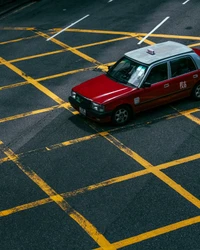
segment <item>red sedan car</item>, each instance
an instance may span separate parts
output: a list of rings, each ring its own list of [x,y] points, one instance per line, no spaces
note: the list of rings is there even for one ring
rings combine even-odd
[[[122,125],[128,122],[133,115],[139,112],[146,110],[190,96],[197,100],[200,100],[200,49],[192,49],[182,44],[175,42],[169,41],[134,50],[127,53],[109,69],[107,73],[82,83],[74,87],[69,98],[71,105],[83,115],[98,122],[106,122],[111,121],[117,125]]]

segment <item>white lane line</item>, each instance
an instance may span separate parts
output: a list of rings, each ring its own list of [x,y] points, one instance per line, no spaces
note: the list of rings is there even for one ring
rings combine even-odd
[[[186,0],[186,1],[182,3],[184,5],[190,1],[191,0]]]
[[[64,31],[69,28],[81,21],[89,16],[89,14],[85,16],[71,24],[62,30],[52,36],[47,39],[48,42],[50,40]]]
[[[112,2],[114,0],[109,0],[108,3]]]
[[[150,32],[139,42],[137,43],[140,44],[150,35],[157,29],[165,22],[170,18],[169,16],[167,17],[160,23]]]

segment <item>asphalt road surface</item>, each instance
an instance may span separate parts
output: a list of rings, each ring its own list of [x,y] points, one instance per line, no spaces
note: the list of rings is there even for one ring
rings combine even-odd
[[[107,66],[121,57],[125,52],[151,44],[170,40],[180,42],[190,47],[200,47],[200,18],[199,14],[200,4],[199,0],[137,1],[127,0],[71,1],[42,0],[28,2],[0,16],[0,179],[0,250],[72,250],[105,249],[148,250],[200,250],[200,102],[193,102],[190,98],[137,115],[130,123],[123,127],[114,127],[110,124],[100,125],[83,118],[69,105],[68,100],[72,87],[107,70]]]

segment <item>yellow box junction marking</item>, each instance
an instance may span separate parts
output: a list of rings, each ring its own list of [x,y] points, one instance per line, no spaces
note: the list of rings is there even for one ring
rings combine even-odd
[[[153,168],[153,166],[141,157],[134,152],[130,150],[130,149],[126,147],[120,142],[117,139],[110,135],[105,135],[107,136],[102,136],[105,138],[122,151],[138,162],[143,166],[146,168],[150,168],[152,173],[172,188],[193,204],[199,208],[200,208],[200,201],[186,190],[179,185],[165,174]],[[28,81],[32,84],[37,88],[54,100],[58,103],[64,105],[64,101],[57,96],[42,85],[32,78],[28,76],[24,75],[26,74],[8,62],[1,58],[0,57],[0,62],[1,62]]]
[[[63,197],[67,198],[78,195],[83,194],[87,192],[93,191],[97,189],[102,188],[119,183],[136,178],[142,176],[149,174],[151,174],[151,170],[150,172],[149,169],[145,169],[134,172],[121,176],[116,177],[97,183],[69,192],[59,194]],[[0,217],[7,216],[20,211],[26,210],[32,208],[52,202],[53,201],[49,198],[45,198],[37,201],[18,206],[8,209],[0,211]],[[155,168],[159,170],[167,169],[168,168],[177,166],[184,163],[200,159],[200,153],[190,156],[186,157],[169,162],[158,165],[153,168]],[[98,138],[100,136],[106,135],[106,133],[101,132],[103,133],[95,134],[92,136],[88,136],[72,140],[58,144],[53,145],[45,148],[41,151],[47,150],[46,151],[57,149],[64,146],[69,146],[75,143],[83,142],[87,140]],[[24,156],[23,152],[22,154],[15,155],[19,159]],[[10,160],[7,156],[6,158],[2,158],[6,161],[10,161]],[[28,153],[34,152],[34,149],[33,151],[29,151]]]
[[[49,51],[51,52],[42,53],[30,56],[8,60],[8,62],[12,63],[21,61],[33,59],[42,57],[47,56],[48,56],[65,52],[70,51],[71,51],[71,50],[72,47],[66,48],[65,48],[61,50]],[[113,39],[106,40],[98,42],[82,45],[80,45],[72,48],[74,48],[76,50],[80,49],[85,48],[96,46],[108,43],[119,41],[132,38],[129,36],[124,36],[126,37],[121,37]],[[3,43],[7,43],[11,42],[12,41],[6,41],[8,42],[1,42]],[[18,41],[16,40],[12,40],[13,43],[13,41]],[[36,35],[37,37],[40,35]],[[150,41],[149,42],[150,44]],[[1,43],[0,44],[1,46]]]
[[[148,173],[152,173],[155,175],[187,199],[191,202],[198,207],[199,207],[199,200],[177,184],[167,176],[154,167],[144,159],[128,148],[126,147],[120,142],[115,138],[109,134],[108,133],[100,136],[103,136],[114,145],[116,146],[122,151],[138,162],[147,169],[141,171]],[[3,64],[4,64],[20,75],[26,80],[28,81],[36,87],[41,91],[46,94],[55,101],[61,105],[66,105],[62,102],[64,101],[58,97],[42,85],[37,82],[33,79],[28,76],[23,77],[23,72],[18,69],[14,66],[3,60]],[[85,59],[94,63],[101,64],[97,61],[91,61],[95,59],[89,57],[86,55],[78,51],[78,52],[72,48],[67,45],[64,46],[68,46],[68,50],[70,50],[74,53],[84,58]],[[107,240],[103,238],[103,249],[115,249],[117,248],[112,248],[112,246]],[[50,201],[54,196],[54,200],[56,203],[56,199],[60,203],[63,199],[64,198],[57,194],[52,196],[51,197]],[[123,245],[125,241],[127,242],[125,244],[129,243],[136,237],[133,237],[128,239],[128,240],[121,241],[113,244],[121,244]],[[192,119],[190,114],[188,114],[188,118],[199,124],[198,118],[194,119],[194,116],[192,116]],[[15,155],[13,159],[12,156],[12,152],[11,151],[11,155],[7,157],[14,162],[16,156]],[[180,38],[179,36],[179,39],[192,39],[191,37]],[[138,39],[141,39],[138,34],[134,36]],[[167,165],[167,163],[165,164],[160,164],[164,167],[168,166]],[[195,37],[193,37],[193,41],[194,40],[200,40]],[[56,42],[56,43],[62,46],[60,41]],[[177,162],[179,165],[181,161],[177,160]],[[152,37],[156,37],[156,34],[153,34]],[[152,44],[154,42],[149,41],[149,44]],[[141,36],[146,34],[140,33],[140,34]],[[173,36],[171,36],[171,38],[176,38]],[[170,166],[173,165],[172,161]],[[198,221],[199,223],[199,219],[198,217]],[[111,142],[110,140],[112,137]],[[101,248],[99,249],[102,249],[102,245]],[[133,35],[133,33],[130,34]],[[76,220],[75,217],[74,220]],[[186,156],[185,159],[187,158]],[[157,230],[152,230],[155,231]]]
[[[197,207],[200,208],[200,200],[198,199],[186,190],[180,185],[178,184],[164,173],[157,169],[151,164],[139,155],[126,146],[122,143],[116,139],[116,138],[109,134],[109,135],[102,136],[109,141],[121,151],[123,152],[129,156],[141,165],[146,169],[147,169],[170,187],[173,189],[183,197]]]
[[[73,53],[90,62],[96,65],[101,65],[101,63],[85,54],[72,47],[71,47],[60,41],[54,38],[52,38],[51,41],[52,42],[60,46],[65,49],[67,49]],[[44,33],[39,31],[35,31],[35,33],[47,39],[51,37],[49,36],[48,35]]]
[[[0,142],[0,148],[3,153],[9,157],[11,161],[15,163],[18,168],[27,176],[45,193],[67,214],[75,221],[76,221],[78,225],[80,225],[87,234],[103,249],[108,249],[112,250],[116,249],[115,247],[111,245],[108,241],[91,223],[78,212],[70,206],[68,202],[60,195],[54,190],[42,179],[32,170],[28,167],[23,166],[20,162],[17,156],[12,150],[6,147],[5,146],[1,140]]]
[[[66,102],[59,97],[41,84],[37,81],[31,77],[27,75],[22,71],[10,63],[8,62],[4,59],[0,57],[0,63],[2,63],[13,71],[17,74],[23,78],[38,89],[45,94],[55,101],[57,103],[63,106],[64,108],[69,109],[68,103],[67,105]]]
[[[153,238],[157,236],[171,232],[185,227],[190,226],[194,224],[200,223],[200,216],[196,216],[188,219],[177,222],[160,228],[152,230],[148,232],[140,234],[136,236],[131,237],[117,242],[113,243],[113,246],[115,246],[117,250],[118,249],[128,246],[132,245],[139,242]],[[103,248],[96,248],[96,250],[100,250]]]

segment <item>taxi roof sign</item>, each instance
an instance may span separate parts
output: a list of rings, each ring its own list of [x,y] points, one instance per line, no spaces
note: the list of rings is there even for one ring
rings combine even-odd
[[[155,51],[154,50],[149,48],[148,50],[147,48],[147,53],[151,55],[154,55],[155,53]]]

